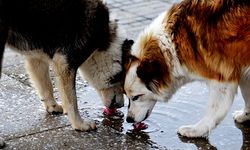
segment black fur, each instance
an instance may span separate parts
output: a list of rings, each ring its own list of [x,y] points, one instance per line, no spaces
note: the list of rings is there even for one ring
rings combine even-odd
[[[127,60],[130,56],[130,51],[132,46],[134,42],[133,40],[126,39],[122,44],[121,48],[122,50],[122,59],[121,63],[120,61],[122,68],[123,66],[122,71],[115,75],[111,78],[109,80],[110,83],[112,84],[116,83],[120,81],[124,81],[125,79],[125,65],[127,62]]]
[[[21,51],[41,50],[52,58],[55,53],[60,53],[65,55],[69,64],[69,68],[73,69],[77,69],[88,57],[95,49],[105,50],[109,45],[111,38],[109,27],[109,12],[106,6],[100,0],[0,0],[0,61],[2,61],[2,56],[4,49],[5,42],[7,39],[7,43]]]

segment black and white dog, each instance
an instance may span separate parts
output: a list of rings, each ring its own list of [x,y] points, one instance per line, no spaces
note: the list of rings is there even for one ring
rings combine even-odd
[[[26,59],[26,68],[30,76],[32,82],[38,93],[39,97],[42,101],[46,109],[50,113],[63,113],[67,114],[73,128],[79,130],[84,131],[91,130],[96,128],[94,121],[87,120],[80,117],[77,107],[77,100],[75,88],[75,83],[76,73],[79,67],[80,72],[84,77],[99,93],[106,107],[110,107],[114,106],[119,107],[123,107],[123,81],[122,77],[123,67],[122,65],[124,61],[122,59],[123,55],[122,46],[124,46],[125,36],[118,27],[116,21],[111,21],[109,17],[109,10],[101,0],[0,0],[0,61],[2,61],[5,45],[7,45],[18,52],[24,55]],[[53,96],[53,90],[49,75],[49,63],[52,63],[55,72],[58,78],[58,87],[62,100],[62,107],[56,102]]]

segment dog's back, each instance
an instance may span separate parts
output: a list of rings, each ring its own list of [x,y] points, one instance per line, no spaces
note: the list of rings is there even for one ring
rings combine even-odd
[[[32,50],[41,50],[52,57],[56,51],[61,51],[62,53],[71,54],[71,51],[80,49],[78,56],[84,51],[84,55],[86,58],[78,58],[82,60],[77,63],[80,63],[89,56],[95,49],[106,49],[110,40],[109,21],[109,11],[103,4],[101,1],[81,0],[11,0],[0,0],[0,32],[1,56],[2,56],[5,40],[11,46],[23,51]]]
[[[250,64],[250,50],[249,52],[250,44],[250,13],[250,1],[242,0],[202,1],[196,0],[192,1],[186,0],[172,8],[166,20],[166,31],[171,35],[175,35],[173,39],[179,50],[178,55],[181,62],[185,63],[190,70],[194,70],[198,73],[208,78],[213,78],[217,80],[232,80],[239,81],[242,68]]]

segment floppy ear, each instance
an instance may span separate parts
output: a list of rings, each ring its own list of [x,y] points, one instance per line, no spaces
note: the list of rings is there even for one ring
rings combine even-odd
[[[138,58],[136,58],[132,55],[131,54],[131,50],[132,46],[134,43],[134,41],[130,39],[131,40],[126,39],[126,41],[125,39],[122,45],[122,63],[124,72],[126,72],[128,69],[132,61],[134,61],[134,60]]]
[[[122,70],[109,79],[108,82],[113,84],[114,83],[121,82],[123,85],[124,79],[125,81],[126,66],[130,60],[131,54],[130,55],[131,48],[134,42],[135,41],[131,40],[125,39],[127,40],[124,40],[121,46],[122,56],[121,60],[121,64]]]
[[[163,65],[159,60],[145,60],[141,62],[137,69],[137,76],[142,80],[140,81],[144,82],[147,88],[154,93],[159,93],[161,87],[166,85],[167,84],[164,76],[166,76],[166,72],[168,72],[166,67],[164,67],[164,63]]]
[[[123,65],[124,65],[129,63],[131,56],[131,48],[134,42],[134,41],[130,39],[131,40],[126,39],[126,41],[125,39],[122,45],[122,54],[123,52],[122,57],[123,62],[124,60]]]

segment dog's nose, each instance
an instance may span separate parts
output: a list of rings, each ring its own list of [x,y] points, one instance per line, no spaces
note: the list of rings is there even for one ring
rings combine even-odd
[[[126,119],[127,122],[130,123],[134,123],[135,122],[134,118],[128,116]]]

